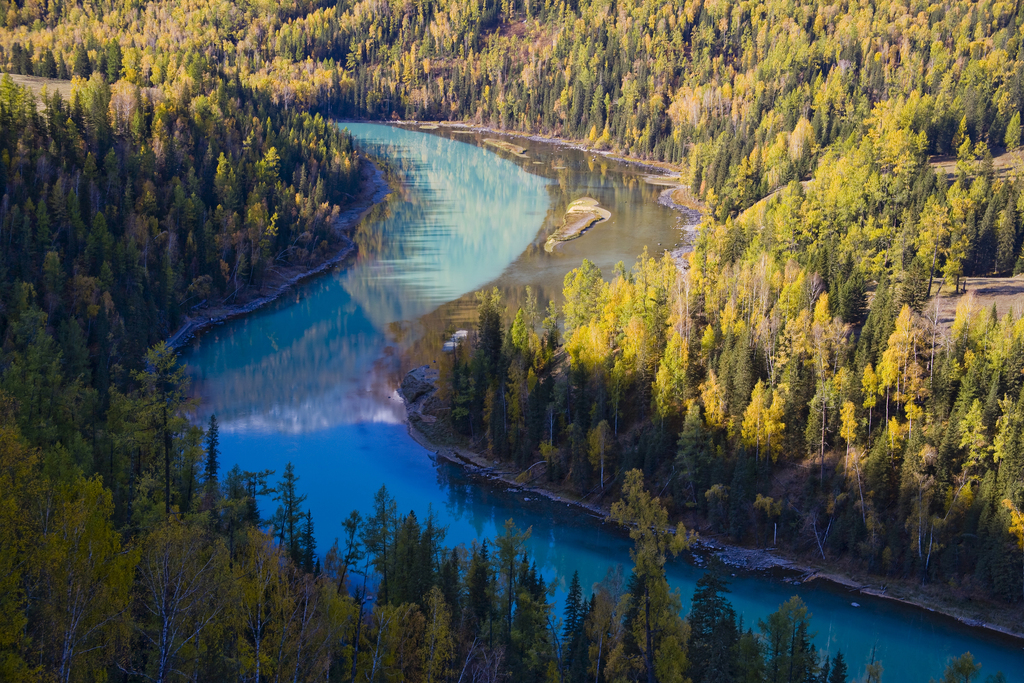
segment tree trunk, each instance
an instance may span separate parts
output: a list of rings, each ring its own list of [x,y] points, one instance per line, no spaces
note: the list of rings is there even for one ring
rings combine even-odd
[[[824,391],[824,387],[823,385],[822,398],[821,425],[820,461],[820,476],[819,481],[823,483],[824,461],[824,445],[826,426],[826,415]]]
[[[935,267],[937,256],[937,244],[933,251],[933,260],[930,272],[929,281],[928,291],[926,299],[930,299]],[[940,289],[941,291],[941,284]]]
[[[361,629],[363,610],[365,599],[365,592],[360,597],[359,606],[353,650],[351,676],[351,683],[356,683],[357,666]],[[364,592],[365,590],[365,575],[364,577]]]

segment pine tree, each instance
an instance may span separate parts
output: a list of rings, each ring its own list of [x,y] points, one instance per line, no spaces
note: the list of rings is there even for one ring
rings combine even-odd
[[[496,552],[494,557],[495,567],[501,578],[504,591],[505,609],[506,643],[511,645],[513,614],[517,596],[516,580],[518,579],[517,562],[525,550],[526,544],[532,533],[532,526],[522,532],[515,524],[511,518],[506,520],[502,534],[495,540]]]
[[[735,680],[734,663],[735,649],[739,637],[734,609],[722,594],[729,592],[719,567],[714,566],[698,580],[692,600],[692,607],[689,617],[691,631],[688,656],[691,666],[690,678],[710,683],[725,683]]]
[[[477,634],[481,633],[484,626],[491,621],[491,617],[494,610],[492,599],[492,580],[491,567],[487,541],[485,539],[478,551],[474,549],[466,579],[469,607],[475,619],[475,626],[474,630]],[[493,629],[489,629],[488,636],[490,642]]]
[[[841,651],[837,653],[831,662],[831,669],[826,683],[847,683],[847,667]]]
[[[363,530],[363,544],[372,558],[373,565],[382,578],[378,598],[381,603],[385,603],[389,600],[390,578],[390,570],[394,561],[393,554],[394,539],[397,533],[398,518],[396,503],[383,484],[374,497],[374,514],[366,520]]]
[[[565,622],[562,635],[563,651],[563,680],[569,681],[573,683],[581,683],[585,679],[588,666],[588,645],[585,634],[585,624],[589,611],[588,602],[584,600],[577,570],[573,575],[566,600],[564,612],[564,618]]]
[[[583,614],[583,605],[582,590],[579,581],[578,571],[575,571],[571,580],[563,614],[564,620],[563,639],[567,642],[571,640],[572,636],[578,628]]]
[[[812,641],[815,635],[808,633],[810,616],[804,603],[799,597],[794,596],[776,611],[768,616],[766,621],[759,619],[759,627],[764,638],[766,659],[766,683],[792,683],[809,680],[818,673],[817,654]]]
[[[288,462],[280,483],[277,488],[277,495],[272,499],[281,503],[273,519],[273,523],[277,531],[279,540],[286,549],[293,562],[300,565],[302,561],[301,534],[299,526],[303,517],[300,507],[306,499],[306,494],[298,495],[296,485],[299,478],[294,472],[293,464]]]
[[[503,337],[502,316],[502,297],[499,289],[494,288],[490,295],[484,292],[478,293],[478,343],[490,370],[496,374],[501,353]]]
[[[206,477],[208,482],[216,483],[219,466],[219,425],[215,414],[211,416],[206,438],[206,452],[207,456],[206,465]]]
[[[304,519],[301,542],[301,557],[303,570],[307,573],[313,573],[316,562],[316,542],[314,532],[314,525],[311,512],[307,510]]]

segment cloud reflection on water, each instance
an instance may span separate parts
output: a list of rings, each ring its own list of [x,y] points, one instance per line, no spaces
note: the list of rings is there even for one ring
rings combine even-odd
[[[387,352],[394,323],[416,319],[447,301],[484,285],[502,272],[535,238],[549,208],[548,179],[528,173],[514,163],[473,145],[375,124],[350,124],[363,150],[386,158],[404,181],[396,194],[369,214],[352,236],[360,251],[352,264],[304,286],[265,309],[225,325],[201,337],[185,355],[192,372],[204,414],[216,413],[225,431],[300,433],[360,422],[402,423],[405,415],[394,394],[401,370],[397,356]]]

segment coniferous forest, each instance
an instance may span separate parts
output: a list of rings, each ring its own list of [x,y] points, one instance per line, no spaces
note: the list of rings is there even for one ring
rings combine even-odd
[[[695,531],[938,593],[1020,620],[1024,587],[1024,310],[1012,300],[987,302],[964,284],[1024,273],[1024,3],[953,0],[938,3],[571,0],[189,2],[0,0],[0,70],[32,78],[0,83],[0,681],[656,681],[847,682],[862,670],[813,646],[814,618],[797,598],[757,623],[742,623],[729,603],[727,573],[714,566],[698,584],[689,613],[665,580],[665,562],[689,546]],[[587,260],[565,277],[563,301],[544,310],[532,297],[512,311],[498,291],[480,292],[476,332],[440,370],[440,429],[519,468],[544,460],[546,485],[600,502],[633,538],[632,565],[589,587],[574,580],[562,605],[525,549],[529,531],[509,522],[496,538],[450,548],[438,519],[418,519],[382,488],[371,511],[353,512],[333,547],[319,547],[300,481],[290,465],[279,472],[221,468],[217,421],[196,425],[188,377],[165,340],[199,306],[244,304],[278,282],[281,270],[315,268],[349,243],[338,219],[365,189],[364,162],[336,117],[462,121],[511,131],[551,135],[640,160],[670,164],[706,211],[685,266],[648,254],[605,274]],[[980,681],[978,664],[967,654],[951,662],[943,681]],[[885,662],[870,662],[865,680],[881,681]]]

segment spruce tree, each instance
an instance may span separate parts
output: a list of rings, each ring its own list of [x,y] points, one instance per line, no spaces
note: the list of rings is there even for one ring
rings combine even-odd
[[[566,642],[570,641],[573,634],[576,630],[582,617],[583,603],[582,592],[579,580],[578,571],[575,571],[572,578],[565,604],[563,638]]]
[[[277,495],[272,499],[281,502],[272,521],[278,532],[278,537],[295,564],[300,564],[302,560],[300,523],[303,517],[300,507],[306,499],[306,495],[298,495],[296,484],[299,478],[294,472],[293,464],[289,462],[286,467],[280,483],[277,489]]]
[[[487,541],[485,540],[478,551],[475,550],[472,556],[466,580],[469,606],[476,622],[475,631],[480,634],[484,626],[490,619],[493,611],[490,560]],[[490,630],[488,635],[490,640]]]
[[[307,573],[313,573],[316,562],[316,543],[314,533],[314,525],[311,512],[307,510],[303,527],[301,543],[301,554],[303,570]]]
[[[692,607],[689,617],[691,631],[688,656],[690,663],[691,678],[709,683],[723,683],[735,680],[735,649],[739,637],[734,609],[722,594],[730,592],[718,566],[714,566],[698,580],[692,600]]]
[[[759,620],[759,627],[763,637],[765,654],[766,680],[775,683],[810,680],[818,675],[818,658],[816,649],[812,643],[814,634],[808,632],[811,616],[802,600],[795,595],[775,612],[769,615],[765,621]]]
[[[589,611],[588,603],[584,600],[577,570],[573,575],[566,600],[564,614],[564,626],[562,638],[563,644],[563,679],[572,683],[581,682],[585,679],[588,666],[588,650],[584,626]]]
[[[374,496],[374,514],[366,520],[363,530],[363,544],[372,559],[373,564],[381,578],[378,599],[381,603],[387,603],[389,598],[391,568],[394,562],[393,554],[395,537],[397,533],[398,519],[396,502],[383,485]]]
[[[838,652],[833,659],[831,665],[831,669],[826,683],[846,683],[847,679],[847,668],[842,652]]]
[[[207,454],[205,474],[208,482],[216,482],[219,465],[219,425],[215,414],[211,416],[206,438],[206,456]]]

